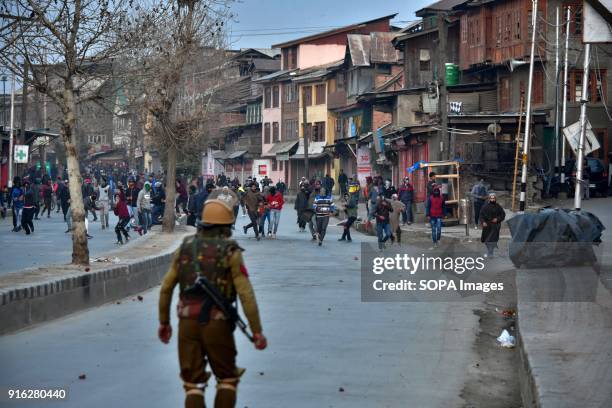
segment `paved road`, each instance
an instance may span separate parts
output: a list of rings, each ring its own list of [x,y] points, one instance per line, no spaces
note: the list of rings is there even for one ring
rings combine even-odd
[[[478,325],[473,303],[361,303],[360,288],[359,242],[374,240],[356,233],[353,244],[336,242],[340,229],[331,225],[327,240],[321,248],[310,242],[307,234],[296,232],[293,210],[287,209],[283,214],[278,240],[258,242],[239,233],[238,240],[246,250],[245,257],[258,298],[265,332],[269,340],[269,349],[256,352],[238,332],[238,365],[248,368],[239,388],[238,407],[442,407],[447,408],[463,406],[460,396],[466,371],[475,359],[472,349]],[[167,347],[156,339],[156,304],[159,294],[157,288],[142,294],[144,301],[128,299],[21,332],[0,337],[0,386],[69,387],[70,401],[56,405],[63,407],[181,406],[183,396],[178,376],[176,336]],[[207,401],[212,402],[213,386],[207,393]],[[239,218],[238,229],[247,221]],[[86,374],[86,380],[78,380],[79,374]]]
[[[35,233],[27,236],[23,230],[17,233],[12,232],[12,220],[10,216],[0,221],[0,274],[28,268],[53,264],[65,264],[71,262],[72,246],[71,234],[66,234],[66,224],[63,220],[63,214],[53,212],[50,218],[43,217],[38,221],[34,221]],[[114,231],[117,218],[112,213],[109,224],[111,229],[102,231],[100,222],[92,222],[92,216],[90,216],[89,228],[90,234],[95,237],[89,240],[90,257],[102,256],[108,250],[115,248],[116,237]]]

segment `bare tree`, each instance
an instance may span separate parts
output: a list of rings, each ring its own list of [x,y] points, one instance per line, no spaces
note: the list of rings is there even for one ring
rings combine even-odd
[[[176,193],[175,186],[177,162],[179,155],[201,150],[203,142],[208,133],[217,90],[221,88],[223,81],[223,67],[225,62],[224,39],[224,27],[227,19],[232,17],[229,11],[229,0],[178,0],[176,6],[173,2],[169,11],[153,24],[148,24],[138,32],[155,27],[154,37],[136,60],[137,65],[143,67],[145,74],[139,76],[145,83],[144,90],[143,107],[152,118],[149,133],[158,150],[164,153],[166,158],[166,204],[162,230],[169,233],[174,230],[175,222],[174,202]]]
[[[117,34],[123,26],[134,24],[132,18],[134,3],[130,0],[10,0],[4,10],[6,19],[10,21],[0,32],[0,63],[10,69],[39,92],[46,95],[58,106],[61,113],[61,134],[66,153],[73,222],[73,245],[72,260],[74,264],[85,265],[89,264],[89,253],[84,220],[85,215],[81,190],[81,177],[78,158],[78,143],[75,130],[78,113],[78,106],[88,101],[96,101],[102,98],[98,92],[102,84],[112,77],[112,62],[115,57],[123,54],[130,43]],[[9,50],[14,51],[15,58],[10,54]]]

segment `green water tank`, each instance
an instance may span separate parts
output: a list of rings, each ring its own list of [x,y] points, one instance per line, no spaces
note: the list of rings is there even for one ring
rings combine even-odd
[[[445,75],[446,85],[449,86],[457,85],[459,82],[459,69],[458,65],[451,63],[446,63],[445,66]]]

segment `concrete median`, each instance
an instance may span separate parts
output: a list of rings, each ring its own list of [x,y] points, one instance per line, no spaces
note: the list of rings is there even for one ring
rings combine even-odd
[[[52,266],[8,274],[0,278],[0,323],[0,334],[5,334],[68,315],[72,313],[118,300],[158,285],[167,271],[174,252],[184,237],[193,233],[195,229],[188,227],[181,227],[173,234],[152,234],[146,239],[139,240],[109,254],[108,258],[109,262],[92,262],[90,267],[77,267],[72,265]]]

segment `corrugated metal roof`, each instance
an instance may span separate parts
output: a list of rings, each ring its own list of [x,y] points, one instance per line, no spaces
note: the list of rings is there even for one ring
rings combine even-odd
[[[370,34],[371,39],[370,52],[370,63],[397,63],[400,59],[400,53],[393,45],[392,41],[397,35],[396,33],[386,32],[375,32]]]
[[[259,58],[257,59],[253,59],[251,64],[253,65],[255,70],[260,71],[278,71],[281,67],[280,60],[266,59]]]
[[[351,34],[346,37],[348,37],[348,43],[349,51],[351,62],[353,66],[370,66],[370,59],[371,37],[367,35]]]
[[[373,63],[397,63],[400,59],[400,53],[393,45],[392,41],[397,35],[397,33],[385,32],[374,32],[367,35],[354,34],[348,35],[348,44],[351,61],[353,66],[369,66]]]

